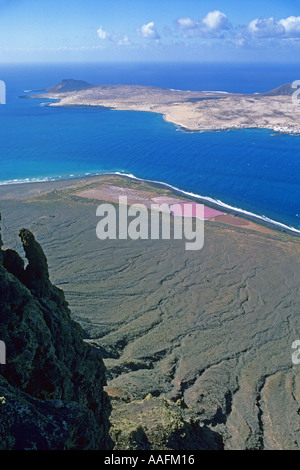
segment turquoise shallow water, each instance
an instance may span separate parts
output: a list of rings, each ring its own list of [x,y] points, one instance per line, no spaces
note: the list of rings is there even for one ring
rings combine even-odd
[[[300,230],[300,136],[274,135],[268,130],[250,130],[221,132],[187,133],[164,121],[162,116],[149,113],[115,111],[92,108],[53,108],[45,106],[42,101],[18,98],[31,83],[28,77],[25,83],[19,78],[8,91],[7,105],[0,105],[0,183],[6,183],[72,177],[105,172],[118,172],[135,175],[140,178],[163,182],[187,192],[221,201],[226,204],[273,220]],[[33,85],[40,85],[43,80],[40,76],[38,80],[32,80]]]

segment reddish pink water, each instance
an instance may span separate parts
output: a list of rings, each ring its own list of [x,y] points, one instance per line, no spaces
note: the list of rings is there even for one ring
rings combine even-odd
[[[179,216],[183,215],[185,217],[196,217],[207,220],[219,216],[224,215],[224,213],[208,207],[204,206],[204,214],[202,208],[200,204],[194,203],[180,203],[178,204],[174,204],[170,206],[171,211],[175,216]]]

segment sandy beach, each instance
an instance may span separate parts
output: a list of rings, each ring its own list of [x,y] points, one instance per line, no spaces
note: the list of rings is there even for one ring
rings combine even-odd
[[[23,227],[29,228],[43,247],[48,260],[52,283],[63,289],[74,317],[84,328],[86,341],[93,343],[102,351],[108,371],[108,393],[112,395],[115,409],[125,401],[141,400],[149,394],[174,400],[180,399],[221,437],[226,449],[240,449],[263,446],[269,449],[295,449],[299,444],[299,375],[291,360],[291,346],[299,331],[299,310],[300,242],[298,238],[229,214],[220,215],[205,222],[205,243],[202,251],[186,252],[183,240],[99,240],[96,236],[96,209],[100,201],[116,203],[120,194],[127,194],[129,203],[159,201],[186,201],[169,190],[138,181],[113,175],[66,181],[0,186],[3,237],[5,245],[23,253],[16,231]]]

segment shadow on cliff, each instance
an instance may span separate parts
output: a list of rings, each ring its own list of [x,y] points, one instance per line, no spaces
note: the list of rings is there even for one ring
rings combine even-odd
[[[100,352],[83,341],[83,331],[79,324],[73,321],[63,292],[50,283],[47,261],[42,249],[30,231],[23,229],[19,233],[28,263],[26,267],[23,259],[13,250],[2,250],[3,243],[0,235],[0,339],[6,343],[6,364],[0,366],[0,449],[110,449],[114,446],[109,434],[109,417],[111,410],[109,399],[103,388],[105,384],[105,369]]]

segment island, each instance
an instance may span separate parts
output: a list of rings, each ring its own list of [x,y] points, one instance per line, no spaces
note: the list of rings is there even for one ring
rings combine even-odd
[[[189,131],[197,131],[220,130],[253,128],[270,129],[276,132],[292,134],[300,134],[300,105],[297,101],[297,91],[291,83],[283,85],[271,91],[265,93],[243,94],[235,94],[224,91],[185,91],[138,85],[92,85],[81,80],[65,79],[57,85],[46,89],[46,93],[30,96],[34,98],[49,98],[57,101],[48,104],[52,106],[100,106],[116,110],[139,111],[158,113],[163,115],[165,120]]]

